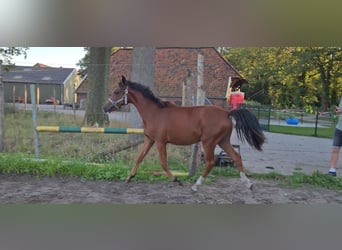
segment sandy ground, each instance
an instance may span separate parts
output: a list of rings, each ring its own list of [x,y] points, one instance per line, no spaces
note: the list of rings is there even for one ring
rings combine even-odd
[[[253,180],[255,188],[251,191],[237,179],[226,178],[220,177],[213,183],[201,186],[201,188],[196,194],[190,190],[191,183],[184,183],[182,187],[177,184],[174,185],[164,181],[155,183],[137,182],[126,183],[119,181],[87,181],[76,178],[67,177],[39,178],[26,175],[19,176],[15,175],[0,175],[0,203],[21,204],[29,203],[50,204],[166,204],[342,204],[342,193],[340,192],[307,186],[297,188],[285,187],[274,181],[267,181]]]

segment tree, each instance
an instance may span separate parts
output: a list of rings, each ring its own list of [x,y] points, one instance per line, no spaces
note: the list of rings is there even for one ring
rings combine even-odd
[[[26,59],[28,47],[0,47],[0,59],[4,65],[12,64],[11,61],[14,55],[15,56],[24,55]]]
[[[274,97],[273,93],[269,96],[270,84],[270,79],[274,78],[274,74],[273,69],[275,60],[273,55],[274,51],[274,48],[227,48],[222,50],[223,56],[237,68],[243,76],[247,79],[249,83],[248,88],[244,87],[244,91],[246,91],[246,97],[263,104],[270,104],[274,102]]]
[[[92,126],[96,125],[101,126],[108,124],[108,115],[103,112],[103,106],[107,96],[109,80],[110,59],[111,51],[111,47],[91,47],[89,50],[89,63],[87,68],[88,80],[89,88],[87,96],[87,103],[85,116],[83,122],[83,124]]]
[[[2,152],[4,148],[4,91],[2,77],[2,70],[3,68],[2,64],[11,64],[12,55],[13,56],[15,56],[23,54],[24,54],[26,58],[26,50],[29,48],[17,47],[10,47],[4,48],[6,47],[0,47],[0,152]]]
[[[83,72],[87,70],[87,66],[89,65],[90,61],[89,62],[90,58],[89,59],[90,51],[90,47],[84,47],[85,54],[83,58],[79,60],[79,61],[76,65],[80,67],[79,72]]]
[[[307,74],[311,75],[310,79],[312,84],[314,84],[318,91],[316,93],[318,101],[319,101],[318,105],[320,105],[323,110],[327,110],[330,106],[335,105],[339,102],[339,97],[342,93],[341,80],[342,53],[341,48],[337,47],[307,47],[303,48],[298,48],[296,52],[298,59],[299,65],[305,65]]]
[[[320,105],[324,110],[337,103],[342,93],[341,62],[341,48],[335,47],[330,48],[322,47],[268,47],[266,48],[220,48],[221,54],[236,67],[249,82],[249,86],[242,89],[246,92],[246,98],[255,100],[263,104],[271,104],[274,106],[285,108],[299,108],[310,107]]]
[[[133,49],[132,64],[132,75],[131,80],[135,82],[140,82],[147,86],[153,90],[154,86],[154,74],[155,66],[154,68],[155,56],[155,47],[136,47]],[[129,123],[130,127],[142,127],[142,121],[140,116],[136,108],[132,104],[130,108],[131,112]],[[142,136],[131,134],[129,137],[131,143],[137,143]]]
[[[87,68],[90,63],[90,47],[84,47],[84,51],[86,52],[83,58],[79,60],[79,61],[76,65],[80,67],[80,72],[86,72],[87,70]],[[111,49],[111,53],[113,53],[121,48],[122,47],[112,47]]]

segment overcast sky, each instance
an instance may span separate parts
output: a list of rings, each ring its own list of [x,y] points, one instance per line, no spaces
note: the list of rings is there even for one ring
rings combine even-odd
[[[25,60],[24,56],[13,57],[12,62],[19,66],[32,66],[37,63],[45,64],[52,67],[59,67],[61,66],[65,68],[77,68],[76,64],[79,60],[83,58],[85,54],[84,47],[30,47],[27,51],[27,57]]]

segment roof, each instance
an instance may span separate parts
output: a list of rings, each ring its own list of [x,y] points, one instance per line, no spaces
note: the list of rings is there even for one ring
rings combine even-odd
[[[168,48],[162,47],[155,50],[155,64],[154,91],[160,96],[182,96],[182,85],[185,80],[187,74],[187,70],[191,71],[193,76],[192,79],[194,85],[197,81],[197,62],[198,54],[202,54],[204,59],[204,89],[208,97],[225,97],[229,77],[231,77],[233,88],[236,84],[240,85],[247,82],[231,64],[221,56],[219,52],[213,47],[190,48],[180,47],[174,47]],[[125,75],[127,79],[131,79],[132,63],[132,53],[133,49],[120,49],[112,54],[111,59],[111,80],[109,88],[111,91],[116,84],[119,76]]]
[[[88,84],[89,80],[88,82],[88,76],[86,73],[81,80],[79,85],[77,87],[74,92],[77,93],[87,93],[88,91],[88,86],[89,88]]]
[[[3,74],[3,82],[22,83],[47,84],[64,84],[70,75],[75,69],[71,68],[60,68],[62,67],[57,68],[51,67],[41,64],[37,64],[34,66],[17,66],[9,67],[9,71],[4,69]]]

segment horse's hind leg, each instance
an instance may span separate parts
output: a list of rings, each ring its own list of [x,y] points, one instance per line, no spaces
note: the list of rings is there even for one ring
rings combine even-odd
[[[138,168],[140,164],[149,151],[152,146],[153,146],[154,142],[154,141],[149,138],[145,136],[144,143],[141,150],[140,151],[135,163],[135,164],[131,171],[129,176],[127,177],[126,182],[130,182],[130,181],[136,174]]]
[[[241,157],[241,155],[235,151],[233,147],[227,139],[226,137],[225,139],[220,142],[219,145],[224,151],[228,153],[230,157],[232,157],[233,160],[240,173],[240,177],[242,182],[246,183],[247,187],[250,189],[254,188],[253,187],[253,185],[250,181],[245,174],[245,173]]]

